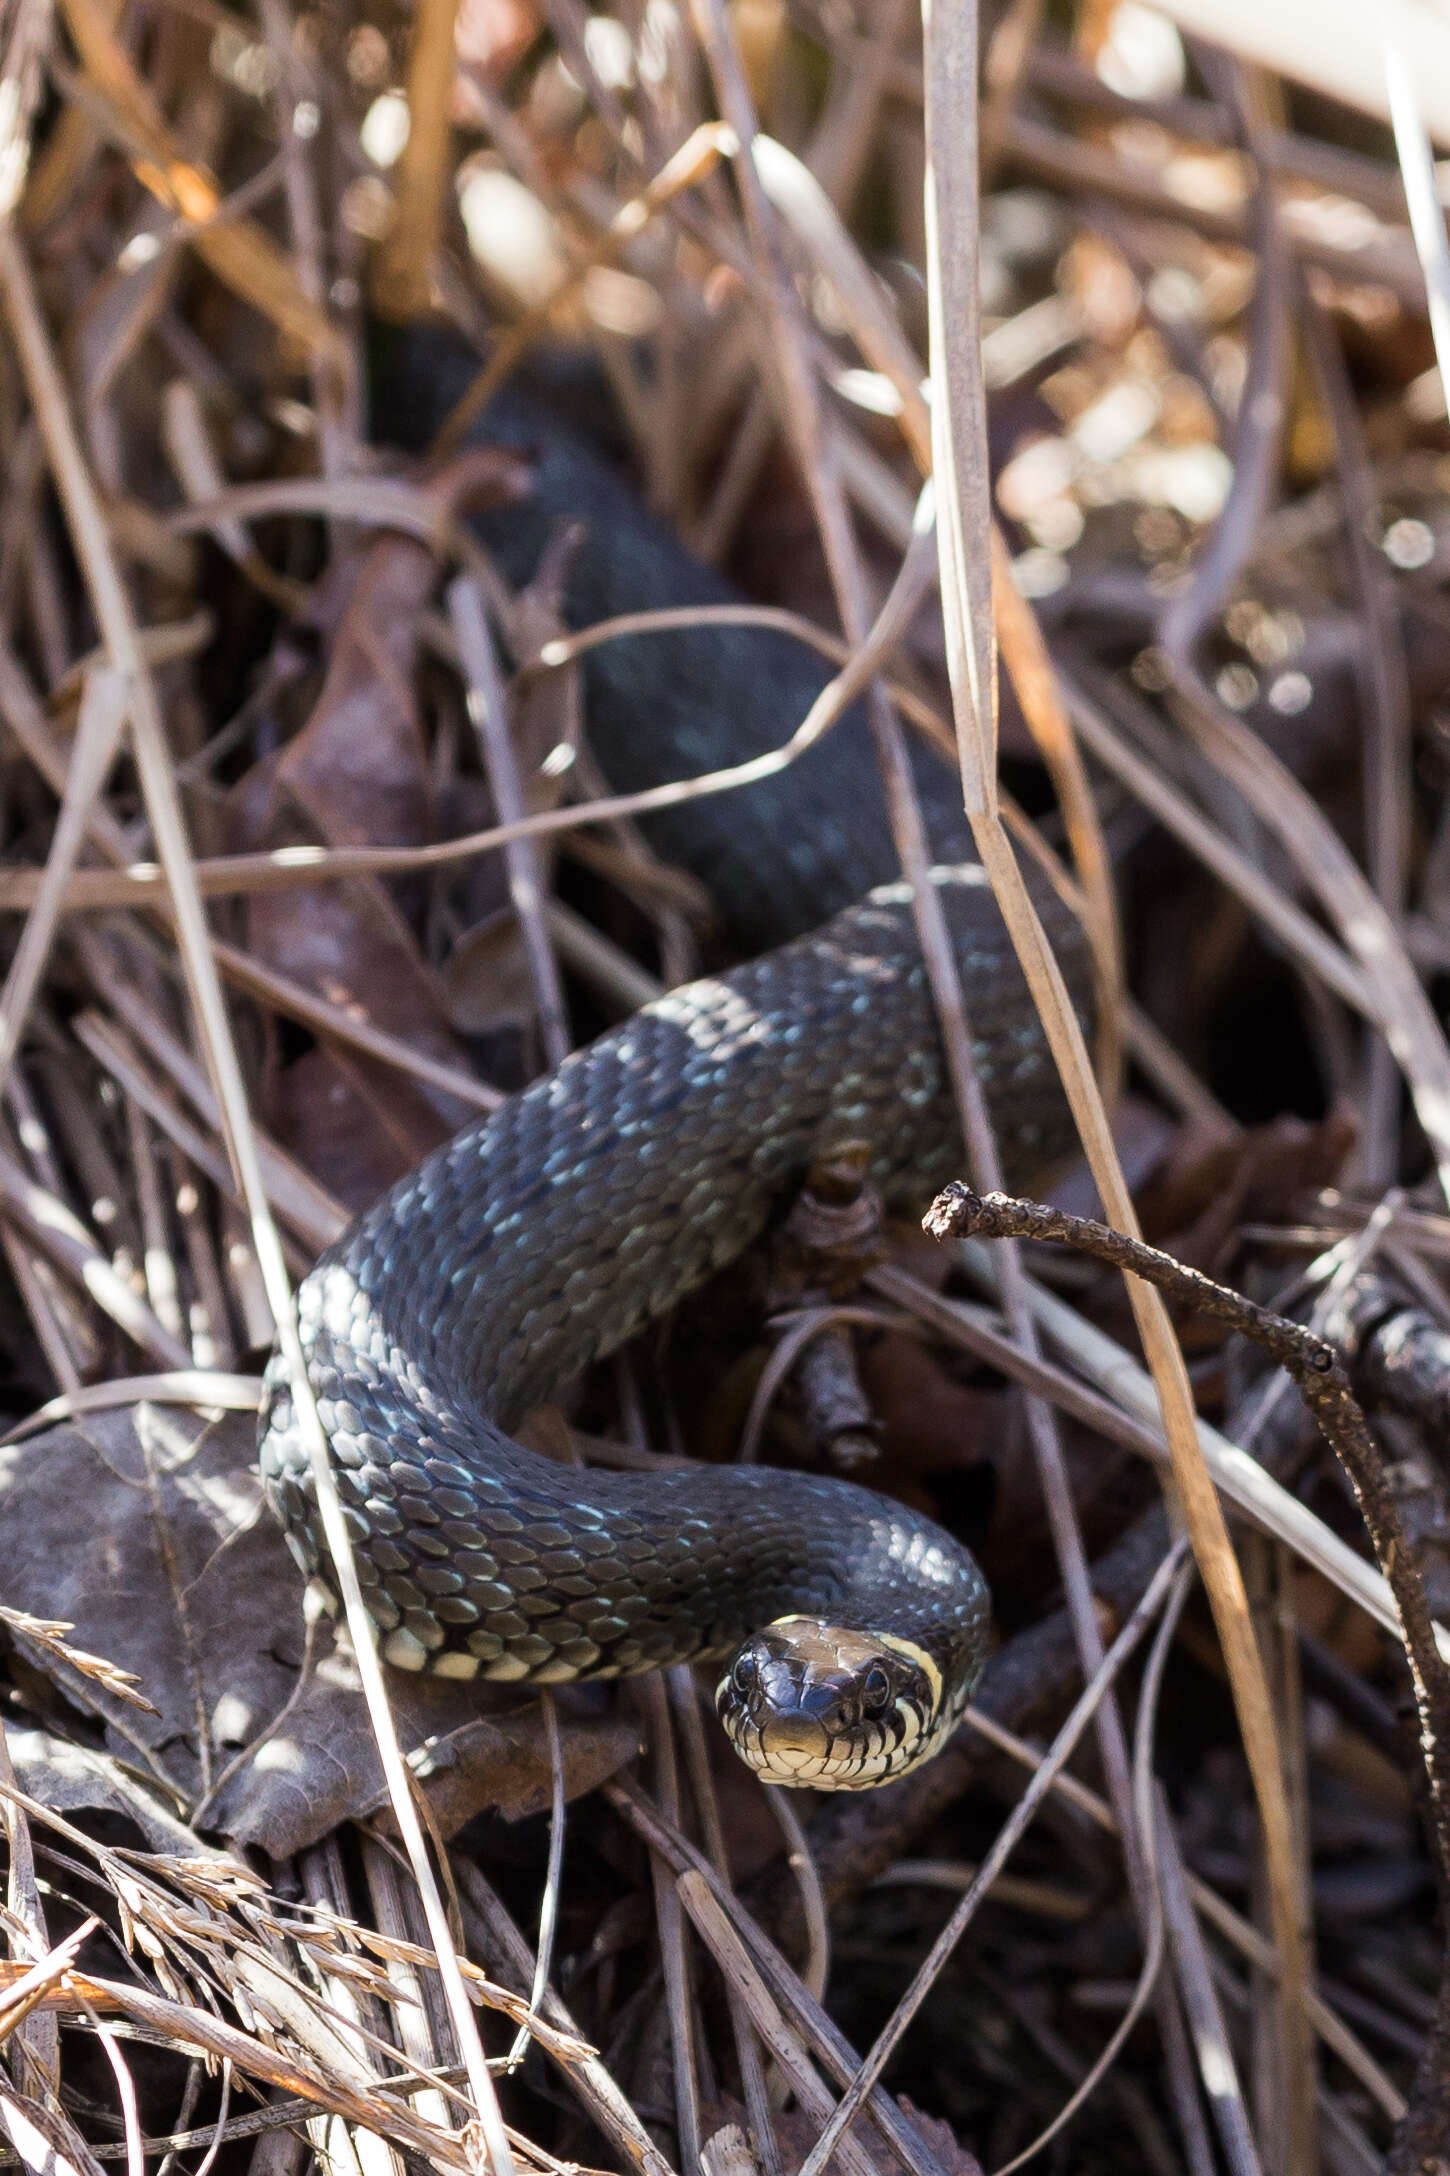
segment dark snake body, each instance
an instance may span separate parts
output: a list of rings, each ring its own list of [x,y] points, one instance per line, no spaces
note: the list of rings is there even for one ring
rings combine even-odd
[[[848,1138],[875,1144],[874,1179],[892,1201],[923,1200],[962,1160],[909,905],[898,887],[838,913],[896,867],[867,726],[859,708],[781,778],[651,819],[652,842],[704,881],[744,951],[794,940],[730,975],[670,993],[433,1155],[362,1218],[302,1285],[298,1319],[367,1599],[391,1662],[456,1676],[547,1682],[722,1655],[785,1618],[868,1632],[891,1666],[914,1653],[941,1698],[903,1701],[894,1756],[886,1720],[859,1729],[842,1755],[776,1778],[858,1787],[887,1772],[883,1760],[922,1757],[954,1723],[986,1646],[987,1595],[973,1558],[937,1526],[888,1499],[833,1479],[740,1466],[645,1474],[567,1469],[523,1449],[508,1432],[534,1404],[667,1310],[760,1235],[815,1159]],[[818,694],[826,673],[808,652],[778,634],[705,626],[609,643],[583,660],[590,748],[616,791],[718,767],[779,744]],[[509,394],[475,434],[530,450],[535,480],[528,500],[480,518],[475,527],[514,584],[526,582],[561,523],[577,524],[561,608],[571,626],[654,606],[728,603],[734,594],[717,573],[691,560],[605,463],[550,412]],[[941,876],[984,1082],[1010,1174],[1026,1178],[1070,1142],[1070,1131],[1029,997],[979,870]],[[471,376],[473,360],[429,328],[375,342],[375,411],[406,444],[422,446]],[[268,1369],[261,1447],[263,1472],[295,1553],[311,1572],[323,1557],[309,1473],[280,1367]],[[951,861],[970,850],[953,770],[918,751],[917,780],[936,854]],[[1039,901],[1070,982],[1087,989],[1078,927],[1047,894]],[[731,1733],[748,1759],[752,1724]]]
[[[389,1661],[449,1675],[544,1681],[619,1674],[727,1652],[751,1630],[796,1612],[901,1636],[966,1685],[984,1648],[987,1600],[974,1560],[935,1525],[898,1504],[842,1481],[745,1466],[629,1474],[562,1467],[519,1446],[508,1430],[590,1360],[615,1349],[756,1239],[815,1159],[851,1139],[873,1144],[872,1177],[890,1201],[921,1200],[961,1166],[961,1150],[908,896],[898,885],[746,967],[666,995],[432,1155],[360,1220],[303,1283],[298,1311],[307,1363],[331,1446],[366,1597]],[[1069,1144],[1067,1117],[1029,996],[980,870],[938,872],[964,987],[976,1054],[1010,1177],[1029,1176]],[[269,1369],[260,1458],[273,1502],[305,1567],[315,1570],[322,1551],[310,1479],[282,1371]],[[1084,954],[1075,922],[1049,903],[1051,931],[1071,982],[1085,989]]]

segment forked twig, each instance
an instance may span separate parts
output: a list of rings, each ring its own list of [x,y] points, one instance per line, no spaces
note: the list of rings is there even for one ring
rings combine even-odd
[[[1337,1349],[1309,1329],[1262,1307],[1171,1257],[1096,1221],[997,1193],[983,1197],[956,1182],[938,1196],[923,1223],[933,1236],[1029,1239],[1062,1243],[1153,1285],[1185,1305],[1253,1339],[1289,1374],[1348,1476],[1393,1601],[1414,1690],[1427,1788],[1429,1825],[1444,1897],[1450,1896],[1450,1776],[1445,1765],[1450,1736],[1450,1670],[1440,1652],[1419,1566],[1386,1475],[1385,1462],[1365,1420]],[[1433,2166],[1443,2151],[1450,2112],[1444,2073],[1450,2054],[1450,1969],[1443,1972],[1440,1999],[1409,2110],[1398,2131],[1388,2166],[1396,2175]]]
[[[1368,1427],[1337,1349],[1312,1331],[1265,1308],[1164,1253],[1096,1221],[1002,1194],[980,1196],[957,1181],[941,1192],[924,1219],[924,1229],[940,1239],[967,1237],[1024,1239],[1061,1243],[1149,1283],[1184,1305],[1251,1338],[1290,1375],[1350,1479],[1378,1561],[1392,1594],[1414,1687],[1429,1798],[1431,1829],[1442,1876],[1450,1885],[1450,1778],[1445,1765],[1450,1739],[1450,1671],[1439,1650],[1417,1558],[1387,1478],[1384,1459]]]

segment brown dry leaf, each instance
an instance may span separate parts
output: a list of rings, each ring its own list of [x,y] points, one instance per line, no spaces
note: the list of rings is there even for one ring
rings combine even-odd
[[[134,1762],[140,1747],[184,1802],[203,1784],[198,1733],[206,1730],[211,1761],[220,1766],[281,1707],[294,1685],[302,1647],[300,1579],[263,1504],[251,1417],[232,1414],[213,1424],[180,1410],[144,1404],[105,1412],[0,1449],[0,1586],[14,1606],[42,1619],[70,1621],[77,1643],[134,1674],[155,1709],[143,1714],[65,1665],[50,1646],[24,1643],[30,1666],[56,1681],[69,1700],[103,1717],[111,1749]]]
[[[396,1072],[374,1067],[349,1050],[318,1047],[276,1074],[266,1098],[265,1110],[273,1132],[334,1197],[355,1213],[363,1210],[455,1128],[436,1118],[427,1089]]]
[[[505,1028],[523,1032],[536,1015],[536,987],[512,906],[503,906],[462,933],[441,966],[439,978],[451,1023],[463,1034],[481,1034]]]
[[[21,1789],[54,1812],[65,1815],[101,1811],[119,1815],[138,1827],[150,1850],[178,1861],[204,1852],[206,1848],[164,1803],[115,1757],[60,1738],[43,1729],[8,1727],[7,1744]]]
[[[347,598],[332,640],[328,669],[311,716],[282,752],[255,767],[233,797],[234,838],[246,848],[274,847],[311,836],[332,845],[417,845],[437,836],[431,785],[413,686],[418,619],[437,578],[432,555],[412,540],[387,537],[337,569],[322,609],[330,613],[340,592]],[[390,1032],[423,1054],[462,1070],[466,1061],[449,1028],[440,993],[394,896],[380,883],[363,880],[248,902],[248,950],[264,963]],[[453,1099],[349,1052],[319,1047],[274,1080],[268,1117],[285,1143],[344,1201],[361,1208],[467,1118]]]
[[[950,2126],[944,2120],[923,2117],[906,2095],[900,2095],[897,2103],[916,2129],[921,2132],[944,2176],[982,2176],[981,2162],[958,2142]],[[775,2112],[774,2130],[782,2164],[788,2175],[803,2163],[816,2143],[819,2126],[807,2112],[793,2106]],[[703,2134],[712,2137],[728,2125],[743,2129],[747,2119],[743,2104],[726,2093],[701,2107]],[[873,2163],[888,2176],[905,2176],[904,2165],[896,2155],[884,2146],[879,2133],[869,2133]],[[837,2156],[828,2163],[829,2176],[841,2176],[842,2160]]]
[[[414,539],[394,536],[378,539],[340,570],[339,580],[346,585],[347,605],[335,635],[325,681],[310,719],[276,760],[272,782],[277,802],[290,795],[331,844],[414,844],[429,835],[433,819],[432,796],[412,679],[416,655],[418,616],[434,589],[437,571],[433,555]]]
[[[255,1464],[255,1424],[249,1415],[229,1414],[216,1421],[142,1403],[0,1449],[0,1587],[35,1618],[70,1620],[81,1639],[139,1677],[155,1708],[145,1715],[68,1667],[51,1644],[23,1642],[30,1666],[105,1720],[111,1751],[134,1764],[139,1751],[185,1802],[196,1804],[214,1776],[280,1716],[280,1725],[245,1758],[204,1813],[203,1825],[283,1856],[383,1804],[386,1795],[352,1653],[322,1625],[315,1676],[295,1701],[303,1645],[302,1580],[265,1505]],[[491,1806],[513,1819],[548,1806],[552,1782],[542,1719],[533,1707],[485,1717],[486,1689],[394,1674],[388,1684],[399,1731],[444,1835]],[[560,1720],[566,1787],[571,1796],[590,1789],[637,1754],[635,1727],[587,1713]],[[110,1767],[102,1763],[78,1788],[109,1788]]]
[[[882,1431],[881,1474],[891,1476],[891,1486],[908,1490],[911,1477],[962,1471],[980,1458],[995,1458],[1002,1450],[1013,1408],[1010,1391],[969,1385],[956,1380],[940,1354],[914,1336],[888,1332],[858,1340],[861,1381]]]
[[[339,847],[425,845],[441,836],[440,815],[415,689],[420,620],[437,582],[437,562],[413,539],[390,534],[337,563],[311,604],[304,633],[324,640],[329,663],[309,718],[280,751],[255,766],[232,797],[233,838],[243,848],[268,849],[308,839]],[[441,1064],[465,1072],[468,1063],[450,1027],[449,998],[420,951],[411,919],[421,902],[417,889],[364,879],[253,899],[247,906],[248,950],[258,959]],[[272,1081],[267,1115],[279,1136],[340,1200],[359,1210],[473,1115],[454,1098],[339,1045],[311,1050]],[[528,473],[524,461],[503,449],[475,449],[441,470],[430,486],[446,504],[497,505],[519,495]],[[288,627],[277,643],[272,684],[280,699],[299,676],[297,628]],[[494,859],[481,865],[471,889],[487,911],[505,897],[502,866]],[[553,744],[569,726],[558,699],[534,715],[529,731]],[[525,630],[531,640],[542,604]]]
[[[923,2113],[905,2093],[896,2096],[899,2108],[925,2140],[945,2176],[982,2176],[982,2165],[975,2155],[962,2146],[951,2126],[943,2119]]]
[[[316,1841],[346,1819],[386,1813],[387,1795],[354,1659],[339,1638],[284,1723],[226,1783],[208,1810],[207,1821],[238,1844],[258,1846],[280,1860]],[[510,1821],[545,1810],[553,1795],[549,1751],[541,1713],[535,1704],[490,1717],[476,1712],[489,1693],[433,1679],[393,1677],[388,1685],[404,1749],[427,1794],[433,1823],[445,1840],[478,1813],[495,1809]],[[584,1795],[638,1755],[641,1743],[635,1726],[603,1717],[561,1718],[560,1739],[566,1798]]]
[[[1203,1150],[1188,1142],[1161,1164],[1137,1197],[1145,1231],[1153,1242],[1207,1273],[1220,1273],[1242,1222],[1275,1222],[1287,1215],[1297,1196],[1332,1183],[1356,1140],[1357,1127],[1352,1115],[1341,1109],[1317,1124],[1284,1116]]]
[[[1112,1112],[1112,1136],[1126,1179],[1135,1196],[1181,1142],[1182,1128],[1159,1108],[1132,1094],[1122,1097]],[[1053,1205],[1078,1215],[1101,1217],[1101,1198],[1085,1158],[1079,1156],[1053,1178],[1051,1185],[1042,1189],[1042,1197]]]

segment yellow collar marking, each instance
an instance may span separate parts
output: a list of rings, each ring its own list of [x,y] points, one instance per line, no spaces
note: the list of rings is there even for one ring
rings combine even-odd
[[[923,1672],[931,1688],[933,1713],[940,1711],[943,1689],[943,1680],[940,1668],[928,1652],[917,1644],[901,1636],[880,1633],[873,1635],[882,1645],[911,1662]]]

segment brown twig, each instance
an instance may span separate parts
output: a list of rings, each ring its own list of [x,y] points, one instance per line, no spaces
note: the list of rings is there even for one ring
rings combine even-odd
[[[1431,1830],[1443,1895],[1450,1893],[1450,1674],[1436,1637],[1415,1549],[1409,1541],[1386,1470],[1337,1350],[1313,1333],[1133,1238],[1091,1220],[1002,1195],[983,1198],[958,1183],[937,1196],[924,1227],[937,1236],[1055,1240],[1155,1285],[1185,1305],[1249,1337],[1288,1372],[1349,1477],[1377,1559],[1393,1594],[1417,1706]],[[1428,2166],[1450,2139],[1450,2096],[1444,2087],[1450,2043],[1450,1974],[1448,1969],[1442,1979],[1439,2011],[1422,2062],[1417,2092],[1398,2135],[1391,2164],[1397,2171]]]
[[[1434,1842],[1443,1876],[1450,1882],[1450,1673],[1438,1644],[1415,1551],[1407,1538],[1381,1453],[1370,1432],[1338,1351],[1321,1337],[1163,1253],[1098,1222],[1001,1194],[982,1197],[956,1182],[938,1196],[923,1224],[933,1236],[1029,1239],[1063,1244],[1152,1284],[1182,1304],[1252,1339],[1289,1373],[1351,1480],[1375,1553],[1394,1598],[1415,1691]]]

